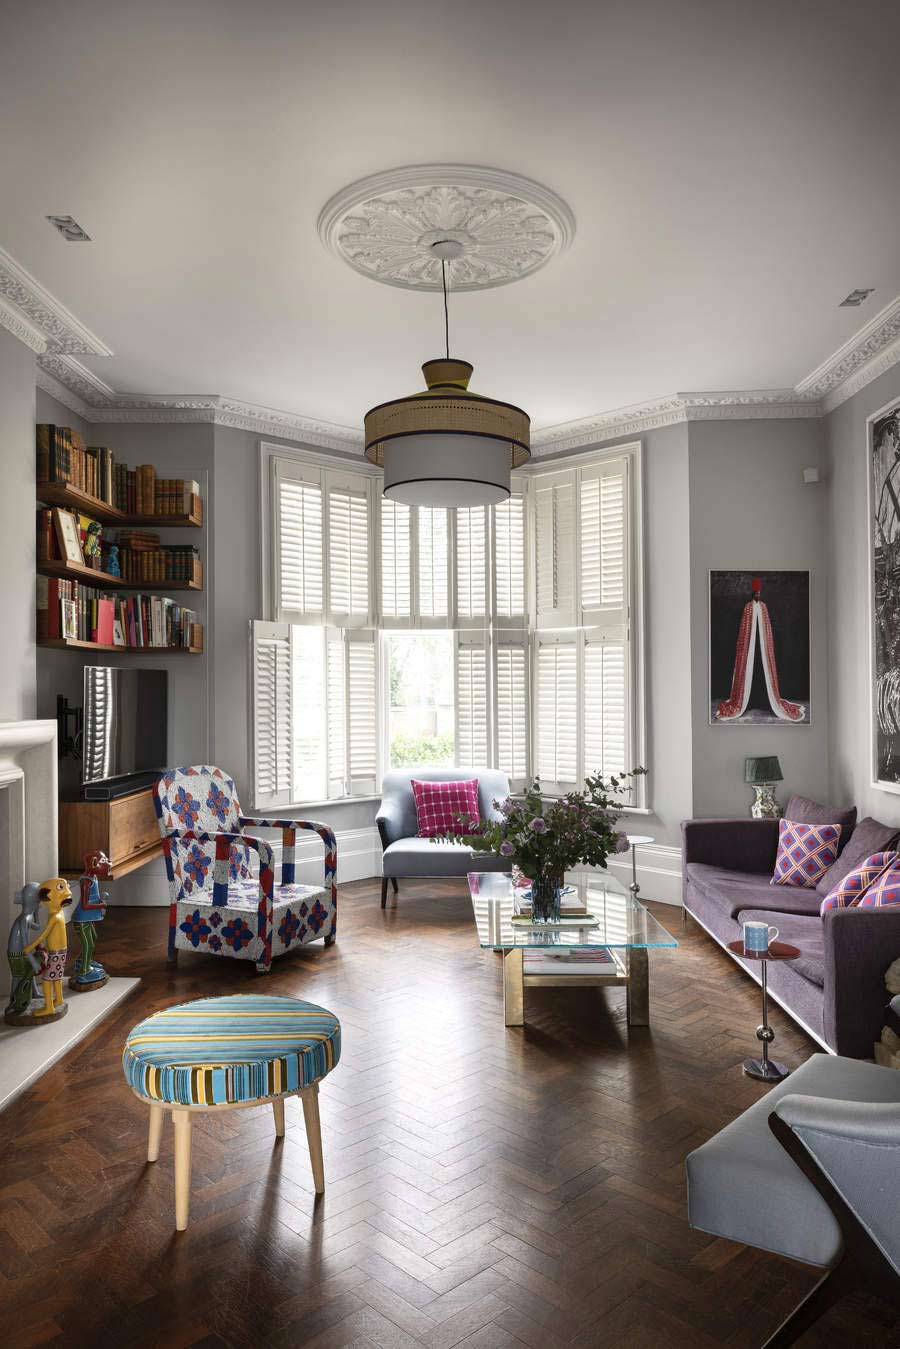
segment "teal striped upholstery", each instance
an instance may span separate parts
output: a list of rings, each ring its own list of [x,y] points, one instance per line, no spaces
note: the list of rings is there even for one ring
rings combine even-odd
[[[163,1009],[132,1028],[126,1041],[123,1058],[124,1075],[131,1086],[148,1100],[183,1105],[212,1105],[242,1103],[292,1093],[323,1078],[340,1061],[340,1023],[332,1013],[314,1004],[286,996],[236,995],[201,999]]]

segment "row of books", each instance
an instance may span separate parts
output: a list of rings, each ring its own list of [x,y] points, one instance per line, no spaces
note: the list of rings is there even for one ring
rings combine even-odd
[[[37,555],[39,561],[77,561],[108,573],[115,557],[118,573],[125,582],[160,583],[198,579],[199,549],[193,545],[161,545],[158,534],[139,531],[114,531],[85,515],[59,507],[37,509]],[[74,519],[81,552],[80,556],[68,556],[64,548],[65,530],[61,517]],[[115,548],[116,553],[111,556],[110,548]]]
[[[116,596],[67,578],[39,577],[37,603],[37,638],[63,638],[133,649],[150,648],[202,648],[203,632],[195,612],[165,597],[139,594],[127,597]]]
[[[80,434],[72,428],[50,424],[37,424],[37,484],[67,484],[127,514],[178,516],[192,514],[193,497],[199,495],[199,484],[193,480],[165,478],[158,479],[153,465],[141,465],[134,469],[119,461],[110,447],[86,446]]]
[[[129,547],[119,546],[119,563],[122,578],[129,582],[158,583],[193,580],[196,573],[195,569],[199,559],[198,548],[191,546],[164,546],[148,550],[135,550]]]

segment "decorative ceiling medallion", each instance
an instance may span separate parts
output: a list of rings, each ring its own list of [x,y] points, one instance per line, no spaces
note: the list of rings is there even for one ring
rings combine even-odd
[[[453,291],[482,289],[511,283],[533,273],[570,245],[576,228],[571,209],[553,192],[532,180],[494,168],[441,164],[412,166],[376,174],[352,184],[333,196],[320,213],[317,229],[324,244],[355,269],[376,281],[409,289],[442,290],[441,255],[434,252],[434,244],[451,241],[454,246],[450,275]]]

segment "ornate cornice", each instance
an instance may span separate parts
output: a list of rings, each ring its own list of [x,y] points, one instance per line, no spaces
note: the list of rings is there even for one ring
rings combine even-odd
[[[798,393],[831,401],[831,406],[837,406],[896,362],[897,356],[871,374],[869,368],[896,345],[900,339],[900,296],[898,296],[834,353],[796,386]]]
[[[100,339],[76,319],[74,315],[4,250],[0,247],[0,302],[23,322],[31,334],[37,334],[39,338],[21,336],[35,351],[47,350],[60,353],[109,356],[113,353]],[[44,340],[44,348],[35,344],[36,340]]]

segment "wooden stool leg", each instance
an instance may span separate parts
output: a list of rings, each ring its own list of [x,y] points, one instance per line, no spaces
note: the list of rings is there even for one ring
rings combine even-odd
[[[275,1123],[275,1128],[276,1136],[280,1138],[285,1136],[285,1103],[283,1098],[278,1098],[272,1101],[272,1105]]]
[[[154,1162],[158,1159],[164,1119],[164,1107],[160,1104],[151,1103],[149,1109],[148,1149],[147,1156],[148,1162]]]
[[[173,1112],[173,1119],[175,1139],[175,1196],[176,1228],[179,1232],[186,1230],[188,1223],[190,1196],[191,1168],[191,1140],[192,1116],[190,1110],[182,1110],[175,1108]]]
[[[325,1188],[323,1155],[318,1100],[318,1083],[304,1090],[301,1094],[310,1158],[316,1193],[324,1193]]]

